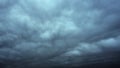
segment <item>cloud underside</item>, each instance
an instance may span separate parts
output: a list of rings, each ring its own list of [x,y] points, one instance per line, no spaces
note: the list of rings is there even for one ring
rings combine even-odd
[[[0,0],[0,62],[5,63],[6,61],[9,62],[13,62],[11,61],[19,62],[17,64],[29,63],[25,65],[29,65],[30,62],[31,63],[42,64],[42,62],[50,62],[50,60],[57,62],[58,60],[67,56],[68,57],[72,56],[72,57],[76,56],[80,56],[89,54],[100,53],[107,51],[119,51],[120,45],[120,26],[119,28],[120,22],[120,9],[119,7],[120,1],[111,0],[107,1],[101,0],[100,1],[96,0],[72,0],[74,1],[66,0],[51,0],[53,1],[47,0],[22,0],[18,1],[12,0],[11,1],[7,0]],[[63,63],[70,62],[68,61],[70,60],[66,60],[62,62],[60,63]],[[75,60],[76,58],[72,59]]]

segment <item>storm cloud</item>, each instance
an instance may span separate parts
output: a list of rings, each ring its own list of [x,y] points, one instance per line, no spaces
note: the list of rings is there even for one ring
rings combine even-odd
[[[74,1],[66,0],[18,0],[0,0],[0,63],[7,64],[7,68],[14,66],[16,66],[16,68],[27,67],[31,67],[31,65],[36,67],[37,65],[47,63],[53,63],[65,64],[74,62],[77,59],[76,56],[79,56],[91,54],[101,53],[109,51],[120,51],[120,10],[119,5],[120,7],[120,1],[118,0],[108,0],[110,1],[104,0],[72,0]],[[67,60],[68,57],[72,57],[74,59],[71,61]],[[81,58],[78,59],[82,59],[82,56]]]

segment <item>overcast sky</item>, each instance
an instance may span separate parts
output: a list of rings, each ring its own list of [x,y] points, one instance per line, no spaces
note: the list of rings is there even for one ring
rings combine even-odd
[[[81,56],[84,54],[88,55],[88,53],[92,54],[97,53],[101,53],[105,51],[119,51],[120,49],[120,1],[118,0],[67,0],[0,0],[0,62],[3,63],[15,61],[20,63],[24,63],[25,62],[29,64],[30,63],[41,63],[50,59],[58,61],[53,57],[59,57],[58,59],[62,59],[59,56],[63,56],[62,58],[66,56],[77,56],[75,55]],[[61,63],[68,62],[70,61],[65,61]]]

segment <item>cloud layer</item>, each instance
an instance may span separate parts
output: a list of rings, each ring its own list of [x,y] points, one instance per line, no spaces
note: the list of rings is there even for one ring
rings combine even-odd
[[[72,0],[74,1],[66,0],[22,0],[18,1],[12,0],[11,1],[7,0],[0,0],[0,62],[2,63],[14,65],[14,64],[19,67],[20,65],[25,63],[26,64],[22,66],[30,66],[31,63],[34,66],[38,64],[42,64],[43,62],[47,63],[51,60],[57,62],[61,59],[60,55],[63,58],[67,56],[71,56],[73,57],[77,55],[77,56],[81,56],[84,54],[88,54],[101,53],[107,51],[119,51],[120,45],[120,22],[119,24],[120,18],[120,11],[119,7],[120,1],[116,0],[111,0],[107,1],[101,0],[100,1],[96,0]],[[68,62],[70,62],[66,60],[60,63]],[[76,58],[72,59],[75,60]],[[57,59],[55,58],[58,57]]]

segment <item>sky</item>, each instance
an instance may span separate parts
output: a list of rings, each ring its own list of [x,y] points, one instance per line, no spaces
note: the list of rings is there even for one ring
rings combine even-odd
[[[70,62],[65,58],[67,57],[73,57],[73,59],[71,62],[77,59],[76,56],[81,56],[85,54],[86,56],[89,54],[103,53],[107,51],[120,51],[120,10],[119,5],[120,7],[120,1],[118,0],[108,0],[110,1],[104,0],[54,0],[0,0],[0,63],[8,64],[6,68],[10,68],[13,66],[11,65],[16,65],[16,68],[21,66],[22,67],[33,65],[33,67],[43,63],[43,62],[47,63],[49,62],[53,63],[55,62],[65,64]],[[61,60],[64,58],[63,62]]]

